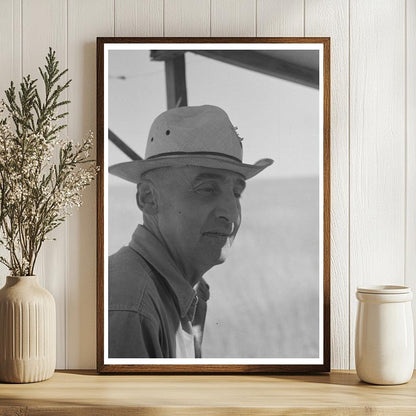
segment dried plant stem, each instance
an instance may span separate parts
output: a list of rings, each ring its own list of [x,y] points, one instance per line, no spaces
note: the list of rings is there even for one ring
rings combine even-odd
[[[79,144],[74,144],[70,141],[64,141],[59,138],[59,132],[67,125],[57,122],[68,114],[58,110],[70,102],[66,100],[60,101],[60,95],[68,88],[70,80],[60,86],[59,82],[67,71],[59,71],[55,53],[50,48],[44,69],[38,68],[44,84],[45,96],[41,98],[37,89],[37,80],[30,79],[30,75],[23,78],[18,93],[13,83],[6,92],[7,102],[0,105],[0,114],[7,113],[6,117],[0,119],[0,243],[9,251],[9,259],[0,256],[0,262],[8,267],[12,275],[33,275],[36,262],[41,248],[49,233],[61,224],[70,213],[72,207],[81,205],[81,193],[95,177],[97,169],[94,161],[89,156],[93,141],[92,133]],[[55,154],[59,160],[55,163],[51,162]]]

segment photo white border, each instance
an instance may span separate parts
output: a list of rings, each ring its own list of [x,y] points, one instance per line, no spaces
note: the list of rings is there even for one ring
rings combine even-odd
[[[324,234],[324,192],[323,181],[324,172],[323,168],[324,164],[324,138],[323,134],[324,118],[324,104],[323,100],[324,84],[324,68],[323,64],[324,48],[323,43],[209,43],[139,43],[135,44],[117,43],[106,43],[104,47],[104,164],[103,168],[104,180],[104,312],[104,365],[221,365],[324,365],[324,258],[323,254]],[[195,359],[169,358],[156,359],[152,358],[141,359],[133,358],[108,358],[108,191],[108,61],[108,53],[112,50],[158,50],[156,49],[173,50],[211,50],[315,50],[319,50],[319,183],[319,358],[313,358],[199,358]]]

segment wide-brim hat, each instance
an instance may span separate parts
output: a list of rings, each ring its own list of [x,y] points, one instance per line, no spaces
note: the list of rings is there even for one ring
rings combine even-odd
[[[242,163],[242,141],[224,110],[218,107],[210,105],[204,105],[195,107],[181,107],[168,110],[158,116],[151,126],[146,147],[145,159],[121,163],[109,167],[109,172],[121,178],[134,183],[138,183],[142,174],[150,170],[165,167],[195,166],[226,170],[240,174],[246,179],[252,178],[273,163],[273,159],[262,159],[253,164]]]

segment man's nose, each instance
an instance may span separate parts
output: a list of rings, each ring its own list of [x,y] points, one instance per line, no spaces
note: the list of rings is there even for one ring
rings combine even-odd
[[[238,199],[235,197],[234,193],[230,194],[222,195],[219,199],[218,204],[216,208],[216,217],[227,223],[238,225],[240,221],[240,207]]]

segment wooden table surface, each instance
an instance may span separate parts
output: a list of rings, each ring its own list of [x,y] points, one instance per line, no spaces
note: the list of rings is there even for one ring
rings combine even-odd
[[[354,372],[333,372],[329,374],[310,375],[234,376],[206,375],[202,376],[144,375],[98,375],[92,371],[57,371],[51,379],[40,383],[26,384],[0,384],[0,415],[131,415],[218,415],[368,415],[416,415],[416,372],[409,383],[396,386],[380,386],[370,385],[360,382]]]

